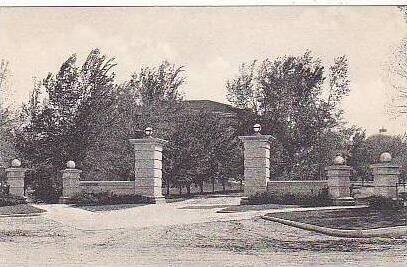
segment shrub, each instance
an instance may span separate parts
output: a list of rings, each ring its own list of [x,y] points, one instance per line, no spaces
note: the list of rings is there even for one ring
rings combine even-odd
[[[403,208],[402,202],[397,200],[393,200],[393,199],[382,196],[372,196],[368,198],[368,204],[371,209],[378,210],[399,210]]]
[[[25,204],[26,202],[25,198],[8,194],[0,194],[0,207],[5,206],[12,206],[21,204]]]
[[[248,203],[253,205],[268,204],[275,204],[294,205],[298,205],[307,207],[328,206],[332,205],[333,203],[329,196],[328,191],[324,190],[316,195],[296,195],[288,193],[286,194],[274,194],[270,192],[264,192],[258,193],[248,198]]]
[[[42,201],[48,203],[58,203],[59,198],[62,194],[62,181],[59,176],[55,175],[59,172],[55,169],[38,168],[27,173],[26,177],[30,178],[26,180],[28,186],[33,189],[32,197],[37,201]]]
[[[9,194],[9,190],[10,186],[6,183],[4,182],[0,182],[0,195],[7,195]]]
[[[111,192],[90,193],[82,192],[72,197],[71,199],[73,203],[79,206],[103,205],[127,204],[149,203],[149,199],[143,196],[137,195],[117,195]]]

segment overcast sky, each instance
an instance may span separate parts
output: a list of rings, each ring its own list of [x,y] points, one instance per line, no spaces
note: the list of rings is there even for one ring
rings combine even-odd
[[[254,7],[236,8],[226,7],[222,8],[0,8],[0,57],[9,60],[12,73],[13,98],[17,104],[27,99],[34,76],[42,78],[49,72],[56,72],[61,64],[69,55],[76,53],[82,61],[92,48],[100,48],[107,56],[115,57],[118,64],[116,71],[119,81],[124,81],[143,65],[155,65],[166,59],[174,63],[186,66],[188,80],[184,87],[186,99],[209,99],[226,103],[225,81],[236,74],[240,63],[255,59],[271,58],[286,54],[300,55],[308,48],[328,64],[332,63],[333,58],[345,54],[349,57],[352,93],[344,100],[345,118],[351,123],[367,129],[369,133],[376,133],[382,125],[392,133],[405,133],[406,117],[393,118],[387,111],[395,94],[388,82],[391,78],[388,69],[392,53],[406,36],[407,25],[397,7]]]

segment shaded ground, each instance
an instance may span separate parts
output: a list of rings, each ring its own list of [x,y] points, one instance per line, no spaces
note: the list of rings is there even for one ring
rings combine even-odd
[[[372,210],[368,208],[359,208],[361,209],[343,210],[329,210],[307,211],[299,211],[287,213],[277,213],[269,214],[270,216],[289,220],[297,221],[303,223],[311,224],[324,227],[339,229],[371,229],[384,227],[401,226],[407,226],[407,211],[406,209],[398,211],[384,210]]]
[[[27,214],[38,213],[44,212],[44,210],[32,206],[28,204],[18,204],[20,205],[6,206],[0,207],[0,216],[3,215],[23,214]]]
[[[127,209],[141,206],[148,205],[146,204],[120,204],[116,205],[107,205],[89,206],[78,206],[76,207],[87,211],[96,212],[106,211],[117,210]]]

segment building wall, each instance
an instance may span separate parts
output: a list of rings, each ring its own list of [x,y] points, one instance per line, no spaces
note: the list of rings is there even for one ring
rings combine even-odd
[[[314,180],[312,181],[268,181],[267,186],[267,191],[277,195],[283,195],[287,194],[307,196],[316,196],[323,191],[328,189],[328,185],[327,180]]]

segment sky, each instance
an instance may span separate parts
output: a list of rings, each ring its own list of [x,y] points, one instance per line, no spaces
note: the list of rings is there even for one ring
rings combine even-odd
[[[6,7],[0,8],[0,57],[9,60],[11,72],[10,86],[13,90],[11,99],[18,104],[26,100],[33,85],[33,77],[44,78],[48,72],[57,72],[59,67],[71,54],[76,53],[81,63],[92,48],[98,48],[109,57],[115,57],[117,65],[115,70],[119,82],[124,81],[142,66],[154,66],[165,60],[186,67],[187,82],[183,87],[186,99],[207,99],[226,103],[225,82],[236,75],[240,64],[255,59],[273,58],[284,55],[301,55],[308,49],[321,58],[324,64],[331,64],[334,58],[343,55],[348,56],[350,67],[351,93],[343,101],[344,116],[349,123],[365,128],[368,134],[378,133],[378,128],[385,127],[392,135],[405,133],[407,122],[406,116],[394,114],[391,100],[398,94],[391,84],[394,80],[389,66],[394,58],[394,52],[407,35],[407,24],[398,8],[382,6],[372,7],[365,6],[337,7],[274,6],[270,7],[207,7],[183,8],[179,7],[129,8],[48,8]]]

